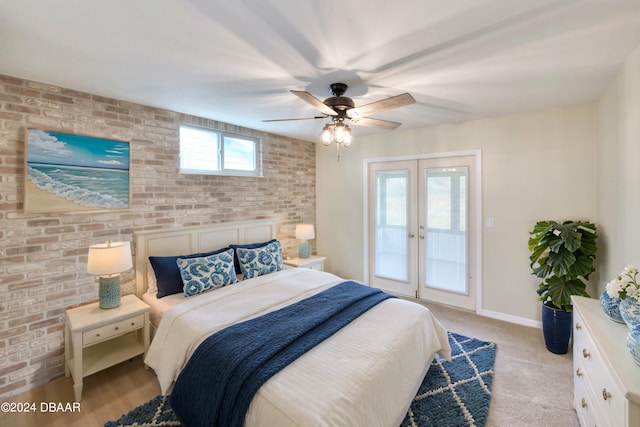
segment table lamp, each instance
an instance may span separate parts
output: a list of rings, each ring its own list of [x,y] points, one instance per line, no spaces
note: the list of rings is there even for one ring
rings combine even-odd
[[[121,296],[120,281],[120,273],[132,268],[132,259],[130,246],[130,242],[109,242],[105,244],[99,244],[90,246],[88,256],[87,273],[99,276],[99,305],[101,309],[107,309],[114,308],[120,305]]]
[[[315,238],[314,224],[297,224],[295,230],[295,235],[296,239],[301,240],[299,247],[299,258],[309,258],[309,244],[307,240]]]

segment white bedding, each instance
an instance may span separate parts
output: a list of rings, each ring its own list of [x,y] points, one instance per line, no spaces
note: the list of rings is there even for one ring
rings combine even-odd
[[[173,307],[178,304],[185,301],[186,299],[182,293],[170,295],[161,298],[157,298],[157,290],[144,293],[142,296],[142,300],[150,306],[150,322],[157,328],[160,323],[162,316]]]
[[[246,420],[246,427],[341,426],[396,426],[400,424],[436,352],[447,359],[451,355],[446,331],[424,306],[400,299],[390,299],[382,302],[298,359],[262,386],[251,403]],[[168,391],[192,353],[203,339],[226,326],[264,314],[305,298],[343,281],[334,275],[309,269],[289,269],[252,279],[194,297],[184,299],[164,314],[145,360],[157,373],[163,394]]]

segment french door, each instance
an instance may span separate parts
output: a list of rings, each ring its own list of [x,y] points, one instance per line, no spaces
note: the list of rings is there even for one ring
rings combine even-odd
[[[368,277],[371,285],[394,293],[475,310],[476,304],[475,274],[477,258],[475,249],[476,245],[475,166],[476,158],[472,156],[453,156],[423,159],[369,163],[368,177],[369,195],[369,268]]]
[[[373,163],[369,164],[369,247],[370,285],[402,295],[416,296],[417,271],[418,253],[413,248],[417,242],[416,232],[417,210],[417,160]]]

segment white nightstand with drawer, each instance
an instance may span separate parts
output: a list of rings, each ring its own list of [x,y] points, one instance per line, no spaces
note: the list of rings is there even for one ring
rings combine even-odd
[[[100,309],[98,302],[73,308],[66,311],[65,330],[65,375],[73,377],[74,385],[75,401],[81,401],[83,378],[97,372],[141,354],[146,354],[149,346],[149,313],[150,307],[133,295],[127,295],[122,298],[120,306],[112,309]]]
[[[324,271],[324,262],[326,259],[326,257],[312,255],[307,258],[296,258],[286,259],[282,262],[287,266],[294,268],[308,268],[320,271]]]

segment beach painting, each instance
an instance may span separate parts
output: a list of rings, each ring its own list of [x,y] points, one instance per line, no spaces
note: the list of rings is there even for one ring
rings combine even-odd
[[[128,142],[56,131],[27,128],[25,132],[26,148],[26,168],[24,211],[34,213],[121,209],[128,209],[130,201],[130,147]]]

